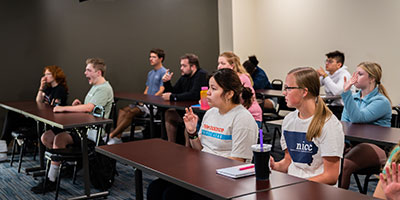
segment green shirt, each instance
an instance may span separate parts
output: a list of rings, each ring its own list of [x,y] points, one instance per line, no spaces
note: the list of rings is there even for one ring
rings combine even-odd
[[[110,113],[113,100],[114,99],[113,94],[113,90],[111,86],[107,80],[105,83],[98,85],[93,85],[87,94],[84,101],[84,104],[92,103],[96,106],[101,106],[104,108],[105,112],[104,118],[108,118]]]
[[[397,145],[391,153],[382,171],[383,174],[386,175],[386,167],[389,167],[390,171],[391,169],[392,158],[400,149],[399,145],[398,147]]]

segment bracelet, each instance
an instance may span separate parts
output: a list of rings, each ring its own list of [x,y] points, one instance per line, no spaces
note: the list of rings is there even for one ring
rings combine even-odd
[[[323,78],[325,78],[329,75],[327,74],[325,74],[324,73]]]
[[[198,138],[198,134],[197,133],[195,134],[188,134],[189,139],[193,139],[191,140],[196,139]]]

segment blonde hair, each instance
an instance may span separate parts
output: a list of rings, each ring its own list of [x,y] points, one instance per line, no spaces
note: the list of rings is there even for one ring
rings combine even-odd
[[[391,99],[390,99],[387,91],[381,82],[382,72],[381,66],[377,63],[371,62],[361,62],[358,66],[365,70],[367,72],[369,76],[370,77],[375,79],[375,83],[378,87],[378,89],[379,93],[383,94],[390,102],[391,104]]]
[[[243,66],[240,61],[240,59],[237,55],[232,52],[224,52],[219,55],[221,57],[225,57],[230,65],[233,65],[233,70],[238,73],[240,74],[244,74],[248,76],[250,80],[252,85],[253,85],[253,81],[250,75]]]
[[[292,70],[288,73],[288,75],[292,74],[296,79],[296,83],[299,87],[308,89],[308,93],[306,98],[312,98],[316,99],[316,109],[312,120],[308,128],[306,135],[306,139],[309,141],[316,137],[320,137],[325,123],[332,115],[332,113],[319,95],[320,87],[320,83],[318,74],[313,68],[307,67],[300,67]]]

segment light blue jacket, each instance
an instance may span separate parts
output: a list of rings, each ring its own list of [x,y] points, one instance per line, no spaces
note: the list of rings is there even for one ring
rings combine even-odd
[[[344,104],[344,108],[341,120],[354,123],[364,123],[377,125],[381,126],[390,127],[391,125],[391,118],[392,114],[391,105],[390,101],[382,94],[378,90],[377,86],[373,91],[363,98],[361,100],[361,91],[357,92],[359,93],[352,94],[350,90],[341,94]]]

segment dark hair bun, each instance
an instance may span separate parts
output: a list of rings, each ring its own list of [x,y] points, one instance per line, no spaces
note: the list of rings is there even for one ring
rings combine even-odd
[[[244,99],[243,106],[246,107],[248,109],[252,104],[253,102],[252,101],[253,93],[251,89],[252,88],[247,87],[243,87],[242,89],[242,93],[241,93],[243,101]]]
[[[253,56],[249,56],[249,61],[255,65],[257,66],[259,62],[254,54]]]

